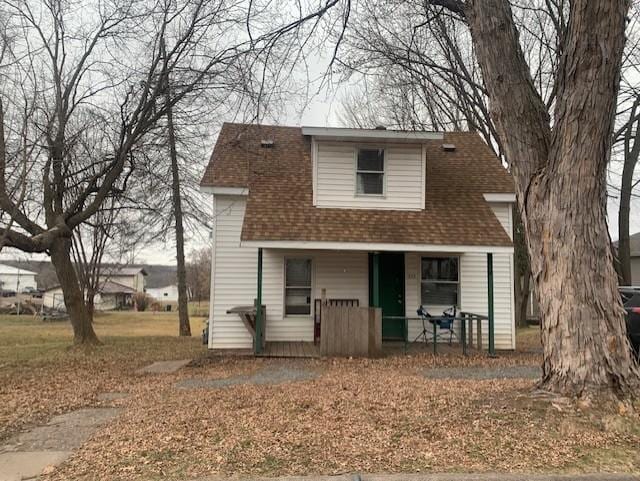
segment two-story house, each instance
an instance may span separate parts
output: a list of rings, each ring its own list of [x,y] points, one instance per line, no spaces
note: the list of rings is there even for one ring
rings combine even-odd
[[[419,305],[436,314],[453,305],[468,312],[487,313],[489,258],[492,266],[496,349],[515,349],[513,274],[512,208],[515,198],[512,178],[489,148],[476,133],[409,132],[375,129],[263,126],[224,123],[201,184],[204,190],[212,194],[215,217],[213,232],[209,348],[251,349],[252,336],[232,307],[253,304],[260,281],[262,302],[266,307],[266,341],[313,341],[317,333],[317,303],[320,298],[355,301],[362,307],[377,302],[383,313],[382,340],[414,339],[423,326],[415,317]],[[405,333],[403,323],[393,317],[413,317]]]

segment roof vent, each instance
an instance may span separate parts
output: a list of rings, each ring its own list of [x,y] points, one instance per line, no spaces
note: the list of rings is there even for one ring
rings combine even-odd
[[[445,152],[453,152],[456,150],[456,146],[453,144],[443,144],[442,147]]]
[[[375,130],[387,130],[386,126],[382,125],[377,125],[376,127],[375,125]]]
[[[261,147],[269,149],[274,147],[274,140],[272,139],[264,139],[262,140],[261,141]]]

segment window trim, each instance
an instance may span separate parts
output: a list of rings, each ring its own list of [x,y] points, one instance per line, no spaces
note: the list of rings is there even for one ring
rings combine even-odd
[[[354,165],[355,171],[354,182],[354,197],[366,197],[385,198],[387,193],[387,149],[385,146],[373,145],[356,145],[354,149]],[[383,171],[378,171],[362,170],[358,169],[358,158],[360,150],[383,150]],[[367,174],[382,174],[382,193],[379,194],[375,193],[358,193],[358,173]]]
[[[456,307],[460,310],[461,300],[461,256],[449,255],[423,255],[419,257],[419,297],[421,305],[428,305],[422,303],[422,287],[425,282],[428,282],[436,284],[445,284],[449,285],[454,284],[458,286],[456,294]],[[423,259],[457,259],[457,281],[430,279],[422,279],[422,265]],[[435,306],[442,306],[438,304],[431,304]]]
[[[297,255],[283,256],[283,263],[282,267],[283,271],[283,282],[282,301],[283,313],[282,311],[283,318],[299,318],[306,319],[313,318],[313,314],[314,304],[313,300],[314,284],[314,261],[312,256]],[[291,260],[302,260],[310,262],[310,286],[287,286],[287,277],[286,273],[287,269],[287,262]],[[293,289],[309,289],[309,300],[310,298],[309,307],[310,305],[309,314],[287,314],[287,305],[286,301],[288,288]]]

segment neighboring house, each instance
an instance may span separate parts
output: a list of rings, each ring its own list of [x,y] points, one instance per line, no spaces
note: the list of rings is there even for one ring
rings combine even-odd
[[[137,266],[130,267],[122,267],[120,268],[116,267],[104,269],[102,277],[111,281],[128,287],[132,289],[136,292],[145,292],[147,272],[143,267]]]
[[[497,349],[515,349],[513,274],[512,205],[515,200],[513,180],[490,149],[476,133],[441,133],[304,127],[255,126],[224,123],[201,184],[204,190],[213,194],[214,215],[209,342],[209,348],[251,349],[252,337],[237,314],[226,312],[235,306],[252,305],[257,294],[258,258],[262,258],[262,300],[266,308],[266,341],[314,341],[314,317],[317,301],[325,294],[328,299],[352,299],[367,307],[378,298],[384,316],[413,316],[421,303],[434,315],[455,304],[464,311],[488,314],[488,261],[492,258],[494,281],[495,341]],[[402,321],[383,319],[383,340],[403,339],[404,331]],[[420,321],[410,320],[408,338],[413,341],[421,329]]]
[[[147,288],[147,293],[153,300],[152,309],[160,309],[164,311],[170,311],[177,309],[178,299],[178,289],[177,285],[174,284],[162,287]]]
[[[45,289],[43,296],[43,306],[47,308],[59,310],[66,310],[66,307],[64,301],[62,289],[59,285],[55,285]]]
[[[159,287],[147,287],[147,294],[152,297],[157,306],[164,311],[170,311],[178,307],[178,286],[174,284],[169,286]]]
[[[135,296],[138,292],[130,287],[111,280],[106,280],[100,287],[100,292],[94,296],[94,308],[97,310],[115,310],[130,309],[134,307],[135,301]]]
[[[100,287],[100,292],[94,296],[94,308],[97,310],[113,310],[130,309],[134,307],[134,299],[137,291],[127,286],[114,282],[110,280],[106,280]],[[48,288],[44,293],[43,298],[43,303],[44,307],[61,310],[66,310],[61,287],[59,285]]]
[[[147,294],[155,300],[161,302],[178,302],[178,289],[177,285],[173,284],[168,286],[152,288],[147,288]]]
[[[15,292],[19,293],[37,289],[36,277],[37,273],[27,270],[3,264],[0,264],[0,289],[3,291]]]

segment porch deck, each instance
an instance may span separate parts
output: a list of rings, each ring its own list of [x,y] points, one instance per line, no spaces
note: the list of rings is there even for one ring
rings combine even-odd
[[[311,342],[282,342],[267,342],[263,352],[256,357],[277,358],[320,358],[320,350],[319,346]],[[383,343],[381,357],[386,357],[408,355],[429,354],[433,354],[433,345],[419,342],[413,343],[408,343],[405,350],[405,343],[401,341],[389,341]],[[457,353],[462,354],[462,346],[456,342],[451,345],[444,343],[438,343],[437,350],[438,354],[453,354]],[[469,354],[481,352],[474,349],[468,348]]]
[[[317,345],[312,342],[300,342],[266,342],[262,353],[256,355],[259,357],[286,358],[316,358],[320,357],[320,350],[319,345]]]

